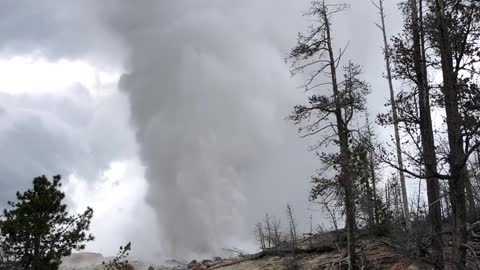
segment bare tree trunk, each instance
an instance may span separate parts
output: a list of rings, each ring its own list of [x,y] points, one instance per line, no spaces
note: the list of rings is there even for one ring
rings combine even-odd
[[[324,206],[327,211],[329,214],[332,220],[332,224],[333,222],[335,232],[338,232],[339,228],[338,227],[337,219],[335,211],[335,209],[333,210],[329,207],[328,203],[324,203]]]
[[[475,202],[473,189],[472,182],[472,177],[469,173],[468,176],[466,184],[466,192],[468,204],[468,222],[472,223],[476,221],[477,221],[476,208]]]
[[[398,182],[397,178],[394,178],[393,191],[393,200],[394,208],[395,218],[397,219],[399,216],[400,211],[399,208],[398,186]],[[392,191],[391,189],[390,191]]]
[[[388,181],[385,185],[385,194],[386,206],[388,214],[392,213],[391,212],[391,210],[390,195],[389,185]]]
[[[266,214],[265,222],[267,233],[268,248],[271,248],[272,246],[272,239],[273,241],[272,233],[272,229],[270,223],[270,219],[268,214]]]
[[[450,195],[450,193],[445,191],[444,192],[445,199],[446,213],[446,217],[449,223],[453,224],[452,215],[451,217],[452,213],[450,202],[451,202]]]
[[[417,202],[416,217],[417,221],[419,218],[419,213],[420,205],[421,191],[421,187],[422,179],[419,179],[418,192]]]
[[[374,205],[372,187],[371,189],[369,178],[369,174],[367,170],[364,177],[365,179],[366,195],[367,199],[366,203],[367,205],[368,223],[368,227],[371,231],[372,230],[375,224],[374,213]],[[372,167],[368,163],[369,168]]]
[[[289,228],[290,234],[292,241],[292,249],[294,252],[297,248],[297,236],[296,225],[292,210],[291,206],[288,203],[287,205],[287,214],[289,221]]]
[[[467,243],[466,218],[466,206],[465,189],[467,176],[465,166],[466,155],[463,146],[463,140],[461,128],[461,116],[459,112],[459,100],[458,93],[459,89],[457,81],[457,75],[454,69],[453,60],[453,52],[448,27],[446,23],[444,0],[435,0],[435,10],[438,32],[437,40],[439,47],[443,79],[443,88],[447,127],[447,131],[450,151],[450,156],[449,160],[451,180],[449,181],[452,205],[453,221],[453,236],[452,257],[454,264],[454,269],[465,269],[466,259],[466,250],[463,244]]]
[[[416,0],[410,0],[410,5],[412,21],[412,32],[414,51],[414,67],[416,75],[419,98],[420,125],[423,153],[423,161],[425,168],[429,209],[429,217],[431,225],[432,241],[432,256],[435,261],[435,265],[436,269],[443,269],[443,251],[441,237],[442,234],[440,201],[438,180],[436,176],[437,172],[437,164],[434,141],[430,107],[430,98],[427,77],[426,61],[424,55],[425,54],[423,42],[422,19],[419,18],[418,5]]]
[[[410,217],[410,212],[408,206],[408,199],[405,180],[405,176],[403,171],[402,171],[404,167],[403,162],[401,146],[398,123],[398,116],[396,104],[395,99],[395,94],[392,81],[391,67],[390,60],[390,56],[386,32],[385,19],[383,4],[384,0],[379,0],[379,5],[377,6],[379,9],[381,17],[381,26],[378,27],[382,30],[383,35],[384,47],[384,53],[386,64],[387,77],[389,85],[390,95],[390,99],[392,110],[392,114],[394,126],[395,140],[396,143],[397,161],[399,169],[400,181],[402,193],[402,198],[404,210],[404,218],[406,222],[406,227],[407,231],[411,231],[412,227]]]
[[[313,246],[313,218],[311,214],[310,217],[310,224],[309,239],[309,243],[311,249]]]
[[[348,129],[342,115],[342,106],[339,99],[340,92],[338,86],[336,71],[336,60],[334,56],[331,40],[330,21],[329,17],[325,9],[323,14],[326,30],[326,36],[329,58],[330,70],[335,108],[335,112],[340,149],[340,166],[341,170],[339,178],[341,187],[343,188],[344,194],[344,199],[346,218],[347,242],[347,251],[349,259],[349,270],[354,270],[358,269],[355,242],[355,230],[356,226],[355,215],[355,206],[353,189],[353,184],[351,181],[349,171],[350,161],[348,137]]]
[[[280,224],[279,219],[278,221],[276,217],[274,217],[274,222],[273,226],[274,232],[274,237],[275,242],[274,244],[277,248],[277,252],[280,247],[280,234],[279,230]]]
[[[378,201],[377,197],[376,184],[376,177],[374,160],[373,155],[373,151],[370,151],[369,156],[370,171],[372,184],[373,193],[374,211],[375,224],[379,224],[380,223],[379,218],[379,211],[377,201]]]
[[[445,214],[444,214],[446,210],[443,200],[441,198],[440,203],[441,213],[442,221],[442,223],[444,218],[445,220]],[[442,198],[442,194],[441,192],[441,196]]]
[[[369,172],[367,172],[367,184],[368,182],[368,178],[372,179],[371,180],[371,195],[368,197],[371,201],[370,206],[373,207],[372,211],[373,217],[372,221],[373,225],[379,224],[379,213],[377,199],[377,194],[376,185],[377,179],[375,169],[375,156],[373,138],[373,134],[369,120],[368,113],[366,113],[366,124],[368,140],[369,149],[368,150],[368,166]]]

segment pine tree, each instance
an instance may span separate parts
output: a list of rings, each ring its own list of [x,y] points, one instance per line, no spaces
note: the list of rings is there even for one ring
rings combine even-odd
[[[431,221],[432,245],[433,257],[435,261],[435,265],[436,269],[443,269],[443,252],[441,238],[442,227],[441,222],[441,211],[439,202],[440,194],[438,179],[437,163],[431,113],[430,98],[430,87],[428,83],[425,45],[423,26],[423,22],[422,1],[410,0],[405,6],[405,11],[407,18],[406,31],[413,41],[410,48],[402,51],[410,53],[407,57],[412,59],[413,65],[411,70],[414,75],[414,80],[418,93],[419,123],[421,140],[422,142],[423,163],[426,177],[430,219]]]
[[[2,248],[9,261],[21,269],[36,270],[51,270],[58,269],[62,256],[69,256],[72,250],[80,250],[84,248],[86,242],[93,240],[93,236],[87,232],[93,215],[93,210],[89,207],[83,214],[71,215],[67,212],[67,207],[63,202],[65,195],[60,189],[61,185],[61,177],[58,175],[53,177],[53,181],[49,181],[44,175],[33,179],[33,188],[22,193],[16,192],[17,201],[7,203],[12,209],[4,209],[4,218],[0,222],[0,228],[3,239]]]
[[[452,247],[453,269],[465,269],[467,233],[466,229],[467,215],[465,190],[468,182],[468,175],[466,165],[469,155],[475,151],[479,145],[472,140],[479,135],[480,128],[478,114],[471,110],[469,117],[461,112],[468,108],[468,101],[478,100],[479,96],[478,86],[472,78],[478,76],[477,66],[479,62],[480,48],[478,41],[480,34],[480,3],[476,0],[461,0],[456,1],[444,0],[428,0],[430,25],[429,32],[430,42],[432,46],[442,74],[441,95],[442,102],[445,109],[448,143],[449,187],[453,218],[453,236]],[[470,96],[465,101],[464,96]]]
[[[345,50],[340,50],[339,55],[335,55],[332,31],[332,16],[345,9],[346,5],[329,5],[324,1],[314,1],[311,10],[308,14],[316,19],[317,24],[311,26],[307,34],[299,34],[297,46],[292,49],[290,57],[293,63],[293,74],[301,72],[312,72],[307,80],[305,87],[308,92],[323,90],[321,94],[312,94],[308,99],[308,105],[296,105],[290,118],[295,124],[302,125],[299,129],[303,136],[324,135],[322,139],[315,148],[332,144],[338,146],[338,152],[332,153],[319,153],[324,168],[336,171],[336,175],[332,177],[326,177],[322,175],[313,178],[314,186],[312,192],[313,198],[321,196],[325,189],[336,189],[337,197],[342,198],[345,210],[347,238],[347,251],[349,258],[349,269],[358,269],[355,251],[355,232],[356,228],[355,211],[355,183],[358,177],[352,171],[352,151],[351,146],[353,138],[351,125],[355,115],[366,110],[365,106],[366,98],[370,90],[368,84],[359,79],[361,68],[351,62],[344,66],[343,73],[343,80],[338,76],[340,63]],[[322,81],[323,74],[327,77],[328,81]]]

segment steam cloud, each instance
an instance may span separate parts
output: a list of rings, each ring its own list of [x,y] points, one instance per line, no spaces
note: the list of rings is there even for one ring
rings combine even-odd
[[[286,155],[276,147],[283,147],[286,124],[284,119],[291,105],[295,84],[290,80],[287,66],[282,62],[286,52],[278,44],[290,44],[292,35],[281,34],[274,25],[280,23],[267,15],[271,6],[282,6],[276,12],[300,15],[283,1],[243,1],[239,3],[228,1],[175,1],[175,5],[160,1],[127,2],[121,8],[116,6],[119,15],[110,17],[110,22],[124,40],[129,51],[128,66],[129,72],[121,78],[120,87],[130,98],[131,116],[140,150],[140,155],[146,168],[146,178],[149,184],[148,201],[154,208],[162,228],[161,244],[168,255],[175,257],[183,257],[191,255],[210,255],[233,243],[250,224],[245,224],[248,195],[243,192],[244,186],[261,185],[265,177],[277,177],[278,183],[282,183],[282,176],[265,173],[270,160],[278,160],[275,155]],[[288,166],[275,169],[288,178]],[[254,16],[257,20],[249,20],[249,16]],[[284,26],[285,32],[291,27]],[[136,12],[127,12],[130,8]]]

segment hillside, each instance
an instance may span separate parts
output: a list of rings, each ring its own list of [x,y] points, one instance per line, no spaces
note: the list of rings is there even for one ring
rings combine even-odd
[[[272,270],[303,269],[307,270],[328,269],[339,269],[336,267],[347,264],[344,254],[344,250],[340,249],[332,240],[334,236],[330,233],[326,234],[319,234],[307,239],[302,240],[299,244],[298,250],[294,253],[285,248],[277,249],[273,249],[253,255],[247,256],[243,258],[237,258],[229,259],[219,262],[206,261],[205,263],[192,263],[189,265],[191,270],[215,269],[226,270]],[[402,255],[395,246],[383,239],[366,239],[360,241],[360,247],[357,251],[361,258],[362,264],[368,267],[368,269],[384,269],[399,270],[432,269],[431,266],[421,263]]]
[[[208,259],[200,258],[189,263],[171,260],[157,265],[140,260],[128,259],[133,268],[127,270],[148,270],[150,266],[155,270],[204,270],[208,269],[231,270],[292,270],[296,269],[313,270],[319,270],[339,269],[339,266],[346,265],[345,250],[341,245],[345,240],[342,232],[328,232],[316,234],[298,241],[297,249],[292,253],[291,243],[283,241],[279,247],[273,247],[259,253],[224,259],[217,257]],[[412,270],[418,269],[425,270],[433,269],[432,266],[406,255],[405,246],[418,244],[409,241],[403,231],[393,233],[388,237],[375,237],[366,233],[359,236],[357,252],[362,265],[367,269]],[[63,259],[61,270],[103,270],[102,262],[111,259],[100,254],[84,252],[71,255]],[[469,246],[467,269],[476,269],[480,252],[480,221],[468,226],[469,236],[468,248]],[[449,247],[445,250],[446,264],[446,269],[451,269],[449,264],[451,251]],[[443,242],[452,242],[448,235],[449,228],[445,226]]]
[[[168,261],[159,266],[139,260],[131,259],[129,261],[133,270],[147,270],[151,267],[155,270],[204,270],[208,269],[231,270],[278,270],[303,269],[307,270],[320,269],[335,269],[347,263],[343,249],[337,245],[337,235],[331,232],[318,234],[299,241],[297,249],[293,253],[289,242],[283,242],[281,247],[270,248],[260,253],[225,259],[219,258],[193,260],[189,264],[177,261]],[[360,240],[357,251],[362,262],[369,269],[384,269],[399,270],[432,269],[431,266],[421,263],[401,254],[399,248],[382,238],[366,238]],[[78,253],[64,258],[61,270],[103,270],[102,261],[110,260],[97,253]]]

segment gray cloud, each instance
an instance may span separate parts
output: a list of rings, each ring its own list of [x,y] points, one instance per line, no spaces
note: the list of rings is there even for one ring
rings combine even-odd
[[[0,35],[2,39],[0,46],[0,56],[7,57],[12,55],[25,54],[34,55],[54,60],[61,58],[84,58],[95,59],[96,64],[120,63],[121,43],[116,40],[104,26],[102,22],[102,17],[98,14],[97,1],[68,1],[46,0],[41,2],[33,0],[18,1],[14,0],[1,0],[0,5],[0,15],[2,19],[0,23]]]
[[[108,167],[112,159],[120,160],[128,158],[135,151],[133,141],[128,132],[128,113],[117,109],[127,104],[125,98],[118,94],[113,97],[95,100],[91,97],[87,90],[78,85],[60,94],[52,95],[16,95],[0,94],[0,105],[4,112],[0,116],[0,147],[3,157],[0,162],[2,193],[0,195],[3,204],[14,196],[16,190],[27,188],[33,177],[43,174],[50,176],[56,174],[61,174],[66,177],[71,173],[89,179],[96,179],[101,172]]]

